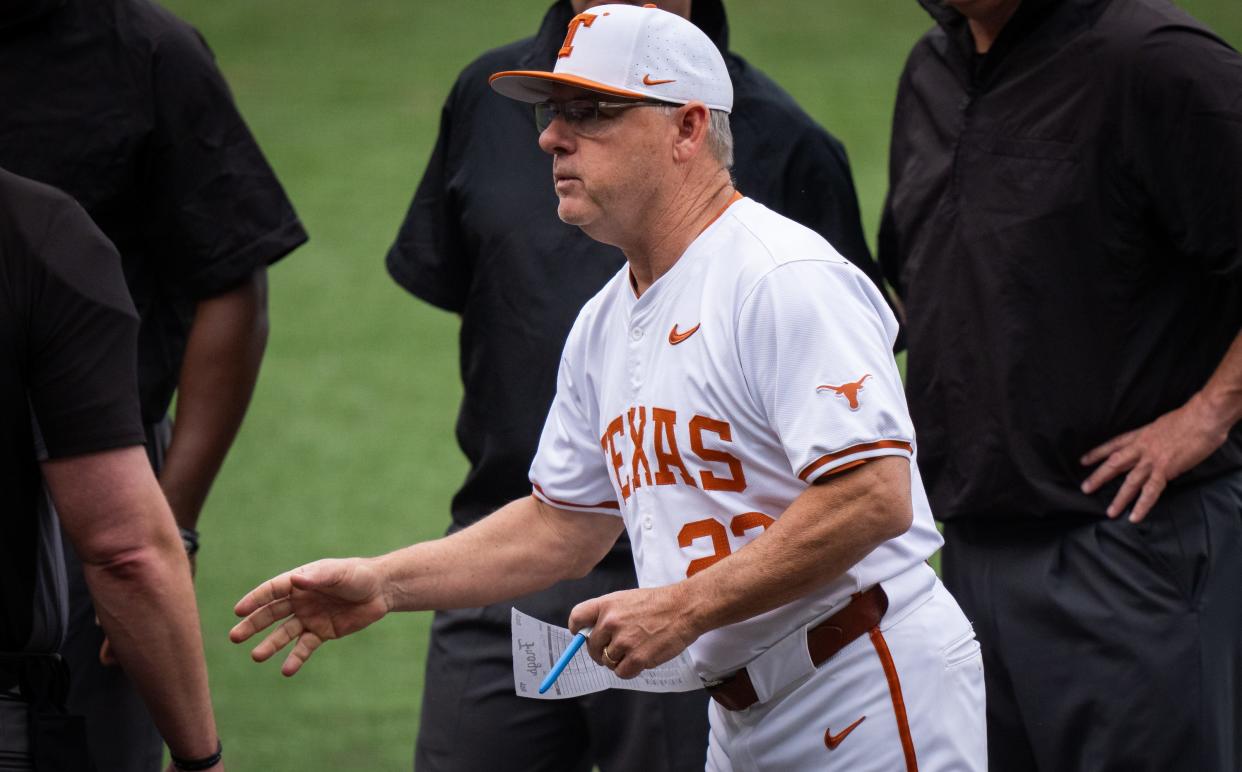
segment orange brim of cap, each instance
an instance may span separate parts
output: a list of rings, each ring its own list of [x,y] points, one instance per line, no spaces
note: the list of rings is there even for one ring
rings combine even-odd
[[[608,95],[636,99],[647,99],[649,95],[608,85],[577,76],[544,71],[519,71],[500,71],[490,76],[489,83],[493,89],[504,96],[520,101],[531,103],[541,102],[551,97],[559,85],[579,88]]]

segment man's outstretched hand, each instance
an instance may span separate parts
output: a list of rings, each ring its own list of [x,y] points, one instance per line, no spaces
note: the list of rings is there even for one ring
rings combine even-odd
[[[233,643],[241,643],[274,624],[280,624],[252,650],[252,658],[258,662],[266,661],[292,641],[296,643],[282,665],[281,671],[284,676],[293,676],[323,642],[348,635],[366,627],[383,617],[391,608],[382,575],[370,559],[352,558],[320,560],[279,575],[255,588],[238,602],[233,611],[244,619],[229,632]]]

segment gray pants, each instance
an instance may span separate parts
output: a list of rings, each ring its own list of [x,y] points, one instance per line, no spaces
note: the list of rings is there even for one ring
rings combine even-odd
[[[701,771],[705,765],[708,729],[706,693],[700,691],[678,694],[650,694],[614,689],[574,699],[544,701],[518,697],[515,693],[511,657],[510,606],[563,627],[573,606],[584,600],[636,586],[632,559],[627,552],[612,552],[584,579],[566,582],[515,601],[481,608],[436,613],[427,662],[420,730],[416,744],[415,767],[419,772],[474,772],[481,769],[502,772],[589,772],[595,765],[603,772],[660,772]]]
[[[66,539],[65,556],[69,598],[69,622],[66,640],[60,652],[69,666],[71,677],[67,706],[69,713],[85,716],[88,742],[95,765],[102,772],[158,772],[162,769],[163,741],[143,701],[130,680],[120,667],[104,667],[98,659],[104,635],[96,620],[95,611],[79,560]],[[157,473],[162,466],[163,456],[171,436],[171,423],[167,420],[148,428],[148,454]]]
[[[1125,521],[952,521],[945,526],[944,581],[974,624],[983,651],[987,694],[988,745],[990,768],[1007,772],[1121,772],[1235,772],[1242,767],[1242,623],[1242,472],[1199,485],[1169,488],[1142,524]]]

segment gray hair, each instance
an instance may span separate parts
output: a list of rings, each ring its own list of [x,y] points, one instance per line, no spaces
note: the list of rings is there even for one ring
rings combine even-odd
[[[721,110],[711,110],[707,138],[707,147],[721,164],[724,169],[731,170],[734,163],[734,142],[728,113]]]
[[[707,149],[725,170],[731,170],[734,163],[734,142],[728,113],[721,110],[709,109],[709,120],[706,141]],[[658,108],[663,113],[671,116],[681,105],[670,105]]]

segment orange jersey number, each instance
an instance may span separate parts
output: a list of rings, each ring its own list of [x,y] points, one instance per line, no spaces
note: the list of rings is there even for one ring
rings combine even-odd
[[[688,578],[730,555],[732,551],[729,539],[730,530],[735,537],[742,537],[748,531],[755,528],[767,529],[775,520],[769,516],[759,512],[748,512],[737,515],[731,520],[728,528],[714,517],[688,523],[682,527],[678,535],[679,546],[684,549],[699,539],[710,538],[713,550],[713,554],[691,560],[685,573]]]

